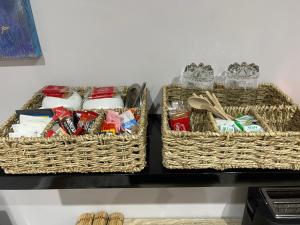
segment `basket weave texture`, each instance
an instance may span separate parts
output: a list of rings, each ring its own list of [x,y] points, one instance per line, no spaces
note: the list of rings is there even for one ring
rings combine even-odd
[[[147,108],[147,90],[145,90],[142,100],[142,105],[140,109],[141,117],[139,123],[139,129],[137,134],[131,135],[108,135],[92,133],[80,136],[72,136],[68,135],[49,138],[40,137],[32,138],[12,138],[6,137],[12,125],[18,121],[16,113],[8,119],[0,128],[0,166],[7,174],[27,174],[50,173],[67,173],[76,172],[80,173],[97,172],[139,172],[145,167],[146,153]],[[21,109],[40,108],[43,97],[39,90]],[[104,111],[99,111],[99,116],[96,120],[93,131],[100,127],[105,115]],[[79,93],[83,94],[87,88],[76,88]],[[126,88],[122,88],[122,95],[126,95]]]
[[[228,133],[224,134],[220,133],[212,114],[206,111],[200,110],[192,110],[191,115],[191,127],[192,131],[186,132],[174,131],[170,129],[168,121],[168,102],[175,100],[181,100],[186,101],[193,93],[200,94],[206,93],[199,89],[188,89],[177,86],[167,86],[163,88],[163,111],[162,116],[163,162],[164,166],[169,169],[212,169],[221,170],[239,168],[278,169],[283,169],[300,170],[300,111],[298,106],[294,105],[291,99],[276,87],[271,84],[262,84],[256,89],[249,90],[217,88],[211,91],[215,93],[227,113],[233,116],[240,114],[246,114],[253,115],[258,121],[265,131],[261,133]]]

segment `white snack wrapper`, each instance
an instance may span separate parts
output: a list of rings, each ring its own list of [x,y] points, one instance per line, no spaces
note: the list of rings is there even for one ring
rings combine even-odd
[[[24,115],[20,115],[19,123],[21,124],[34,123],[39,123],[48,124],[52,119],[53,118],[46,117],[34,116]]]

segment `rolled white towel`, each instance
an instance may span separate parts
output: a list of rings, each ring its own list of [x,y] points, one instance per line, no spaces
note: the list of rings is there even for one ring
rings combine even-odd
[[[73,110],[77,110],[81,109],[82,103],[82,99],[80,95],[76,92],[72,92],[74,93],[68,98],[62,98],[45,96],[42,102],[42,108],[53,108],[57,107],[62,106],[68,109]]]
[[[107,98],[93,99],[84,101],[83,105],[83,109],[89,110],[94,109],[109,109],[124,108],[124,103],[121,97],[122,96],[117,95],[111,98]]]

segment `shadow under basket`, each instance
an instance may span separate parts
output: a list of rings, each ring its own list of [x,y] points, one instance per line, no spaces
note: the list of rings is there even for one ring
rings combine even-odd
[[[251,133],[242,132],[232,133],[220,133],[213,115],[209,112],[201,110],[192,110],[190,119],[192,131],[185,132],[171,130],[168,121],[167,103],[175,98],[168,93],[167,86],[163,93],[163,109],[162,122],[163,144],[163,163],[166,168],[171,169],[214,169],[219,170],[243,168],[268,169],[283,169],[300,170],[300,112],[298,107],[294,105],[284,94],[279,99],[285,99],[285,105],[281,105],[275,100],[271,100],[264,105],[264,98],[258,97],[248,106],[242,107],[230,106],[224,108],[227,113],[235,117],[240,114],[253,116],[263,128],[265,132]]]
[[[146,141],[147,119],[147,90],[145,90],[142,100],[142,105],[140,109],[140,115],[139,128],[137,134],[111,135],[97,134],[94,127],[94,133],[78,136],[67,135],[49,138],[40,137],[32,138],[11,138],[7,137],[9,131],[12,125],[18,121],[16,113],[0,128],[0,164],[6,173],[11,174],[28,174],[51,173],[70,173],[74,172],[78,173],[99,172],[105,173],[112,172],[139,172],[145,167],[146,161]],[[21,108],[26,109],[39,108],[42,100],[42,96],[39,92]],[[100,126],[104,118],[104,111],[100,111],[99,116],[95,122],[96,126]],[[86,89],[77,87],[77,91],[83,95]],[[126,88],[123,88],[122,95],[126,95]]]

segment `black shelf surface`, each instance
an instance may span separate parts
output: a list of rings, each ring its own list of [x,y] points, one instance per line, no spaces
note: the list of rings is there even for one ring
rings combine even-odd
[[[74,173],[70,174],[55,174],[25,175],[13,175],[5,174],[1,170],[0,177],[0,189],[5,190],[47,189],[65,189],[98,188],[140,188],[171,187],[224,186],[300,186],[300,171],[278,170],[265,170],[241,169],[221,171],[211,170],[169,170],[164,168],[162,164],[162,157],[161,150],[162,148],[160,115],[149,115],[148,139],[147,154],[147,165],[143,172],[131,174],[118,173],[104,174],[98,173],[78,174]]]

